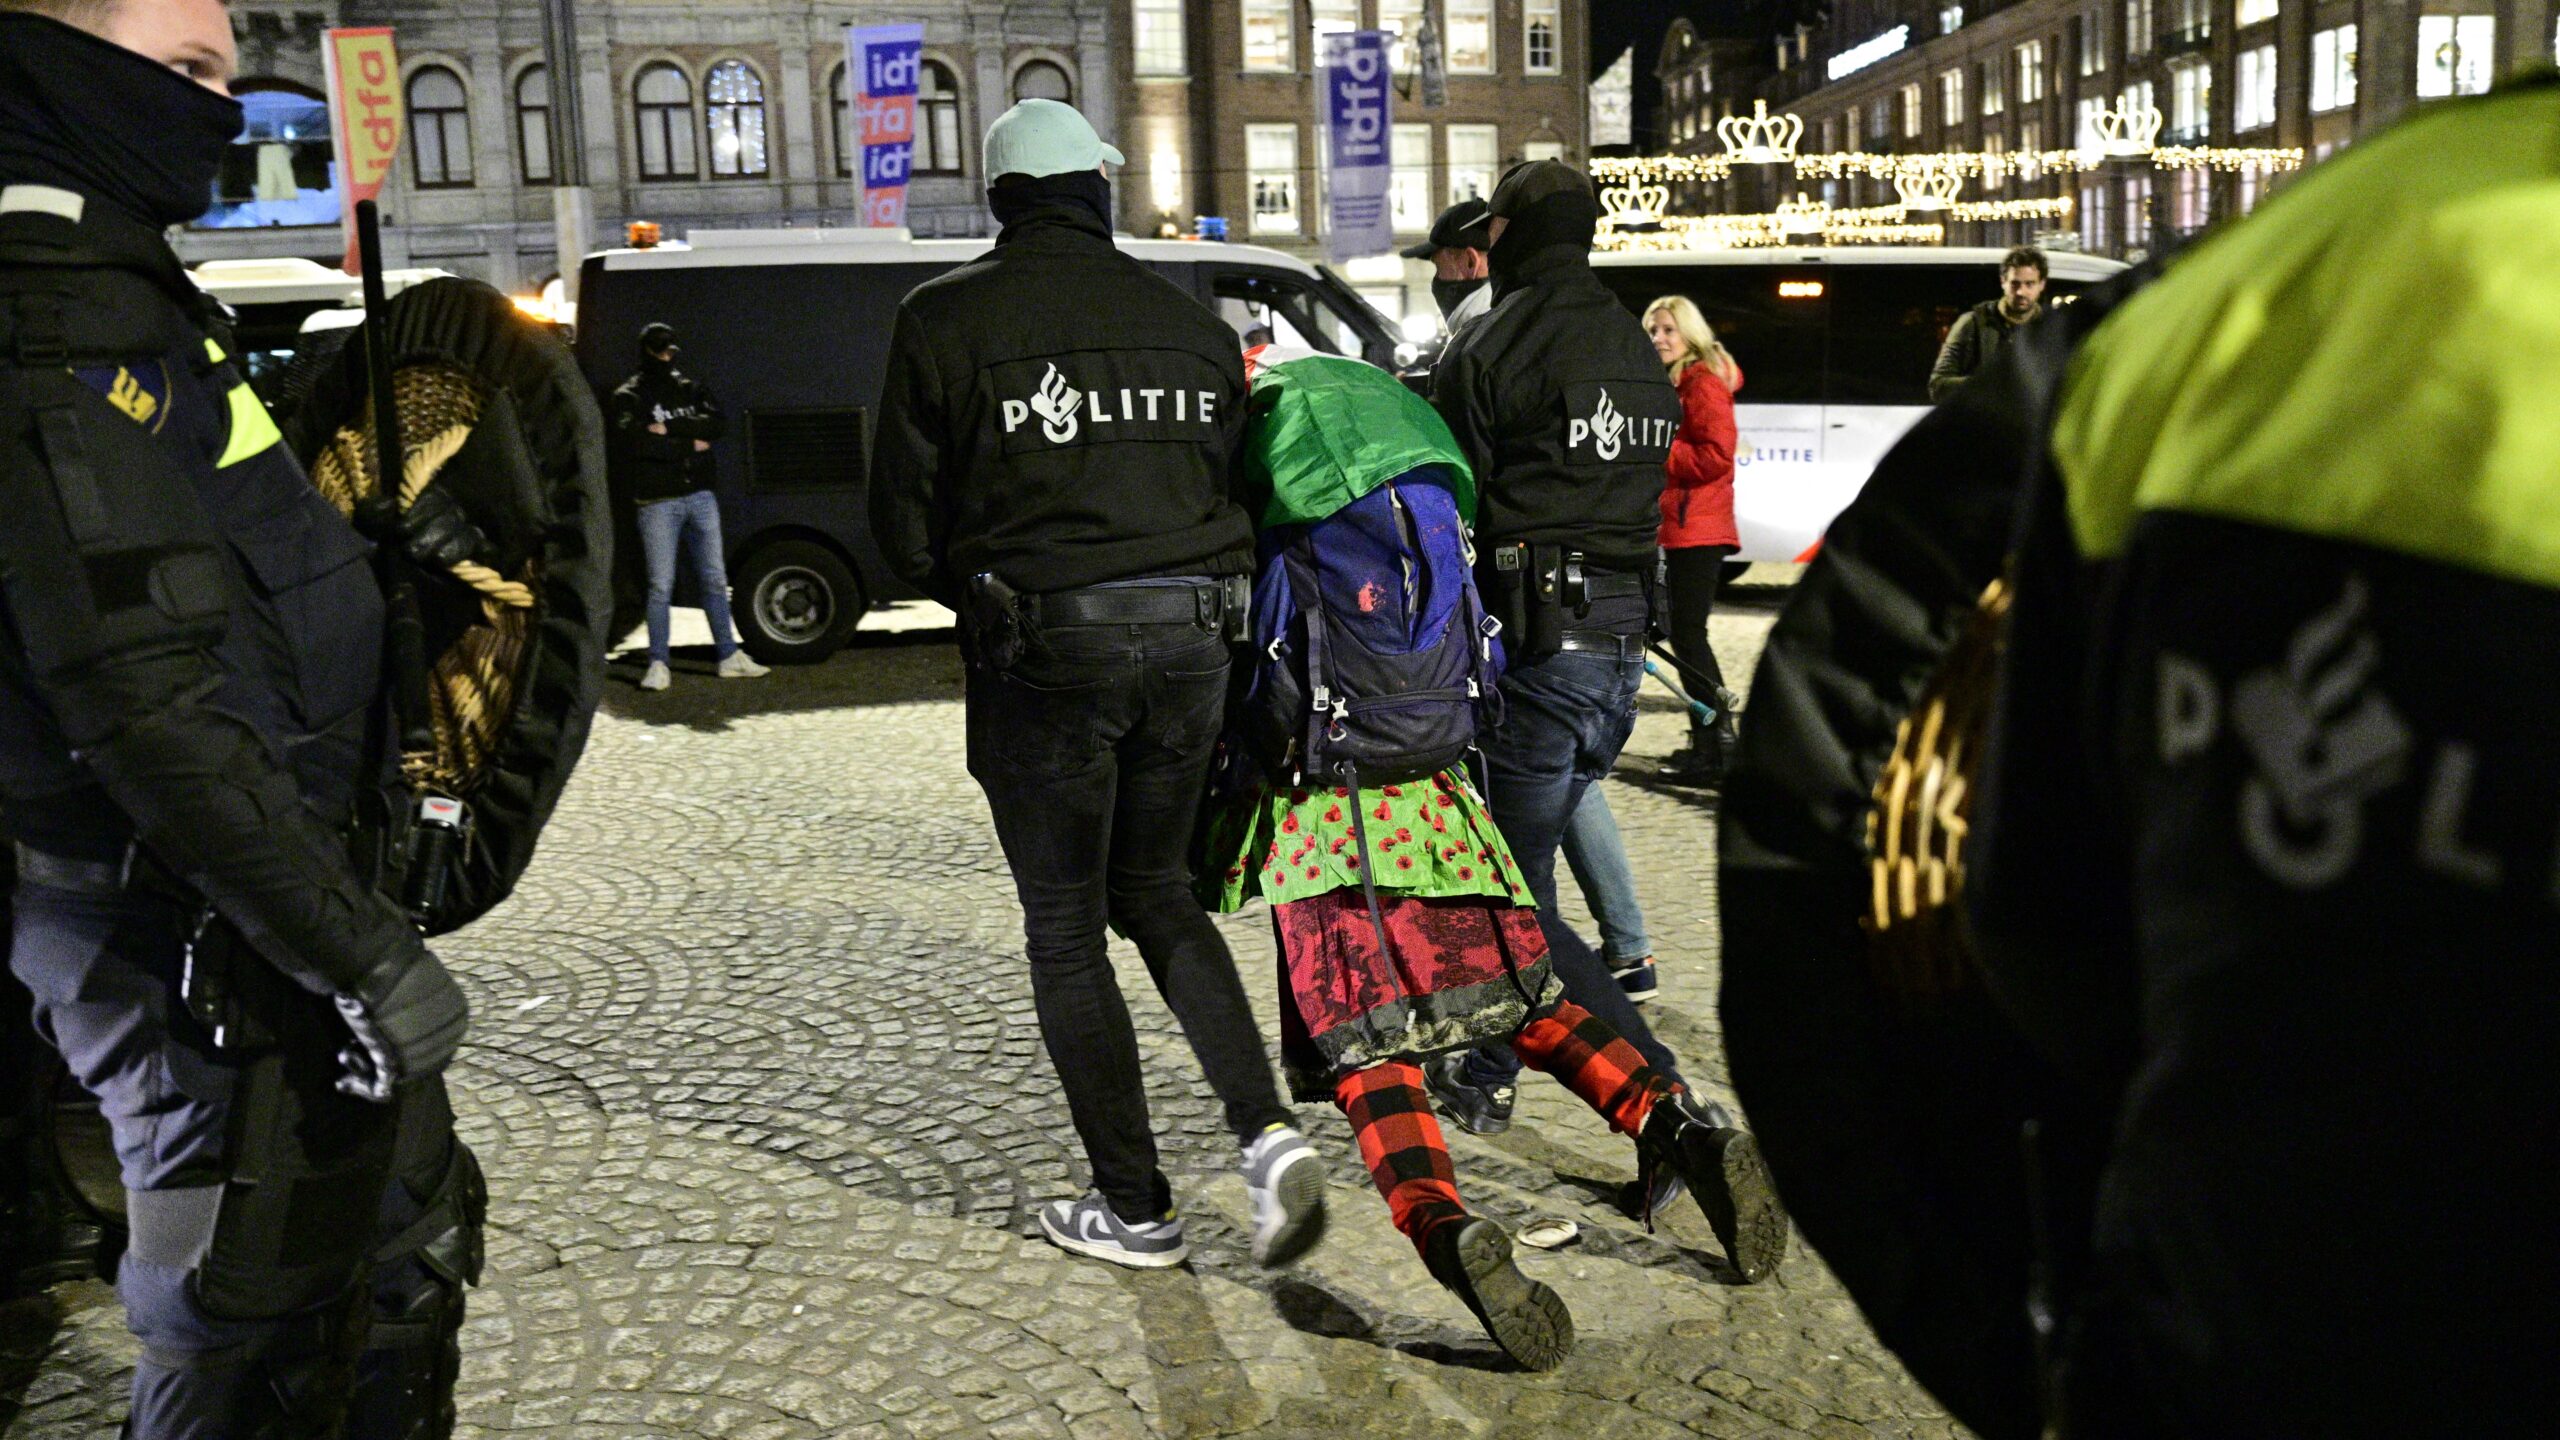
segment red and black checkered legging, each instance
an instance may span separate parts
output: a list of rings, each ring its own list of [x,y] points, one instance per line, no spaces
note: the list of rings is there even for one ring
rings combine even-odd
[[[1452,1161],[1417,1065],[1399,1061],[1379,1064],[1347,1076],[1337,1084],[1336,1098],[1353,1128],[1365,1163],[1390,1208],[1396,1228],[1421,1249],[1433,1228],[1464,1216]],[[1654,1071],[1637,1050],[1597,1017],[1569,1002],[1560,1002],[1534,1016],[1513,1039],[1514,1049],[1527,1066],[1552,1075],[1593,1107],[1616,1130],[1631,1137],[1640,1133],[1656,1101],[1680,1088]]]

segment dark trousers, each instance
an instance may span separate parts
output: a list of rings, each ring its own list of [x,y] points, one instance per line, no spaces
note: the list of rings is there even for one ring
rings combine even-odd
[[[1632,1044],[1661,1075],[1678,1080],[1677,1058],[1657,1040],[1598,954],[1560,919],[1554,868],[1562,834],[1587,789],[1609,773],[1633,728],[1636,694],[1643,675],[1641,659],[1585,652],[1563,652],[1512,670],[1500,681],[1507,711],[1504,723],[1483,740],[1490,809],[1533,891],[1553,968],[1567,998],[1598,1017]],[[1507,1045],[1486,1045],[1472,1056],[1468,1071],[1480,1083],[1510,1080],[1522,1067]]]
[[[1671,644],[1681,672],[1677,678],[1682,689],[1722,713],[1725,708],[1718,692],[1724,687],[1722,672],[1709,640],[1709,623],[1726,561],[1735,553],[1735,547],[1725,546],[1678,547],[1665,551],[1671,618]],[[1690,712],[1691,743],[1704,751],[1716,742],[1707,725]]]
[[[134,1374],[131,1434],[139,1440],[210,1440],[242,1434],[316,1434],[343,1413],[348,1437],[401,1437],[451,1403],[450,1335],[460,1326],[458,1298],[422,1358],[379,1348],[437,1292],[459,1290],[416,1227],[456,1169],[458,1148],[441,1079],[408,1084],[396,1106],[379,1106],[334,1093],[335,1055],[347,1033],[329,1003],[259,971],[260,1016],[281,1039],[250,1054],[217,1051],[177,998],[190,918],[175,903],[143,893],[85,894],[19,884],[9,964],[33,994],[36,1027],[94,1096],[111,1128],[134,1225],[116,1287],[142,1351]],[[370,1297],[371,1332],[353,1307]]]
[[[1186,859],[1223,713],[1229,658],[1222,639],[1198,624],[1050,628],[1033,634],[1022,657],[1003,673],[972,667],[967,698],[968,762],[986,795],[1021,898],[1037,1014],[1099,1190],[1124,1221],[1158,1220],[1171,1205],[1170,1189],[1158,1168],[1134,1030],[1106,950],[1106,925],[1131,938],[1188,1040],[1240,1143],[1288,1119],[1231,955],[1189,888]]]

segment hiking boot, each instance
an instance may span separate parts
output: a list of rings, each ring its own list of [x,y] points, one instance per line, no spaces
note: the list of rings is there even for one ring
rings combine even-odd
[[[651,661],[639,682],[639,688],[645,691],[662,691],[670,688],[672,676],[668,664],[660,661]]]
[[[1645,1004],[1657,997],[1658,986],[1654,956],[1647,955],[1640,960],[1624,966],[1613,968],[1612,976],[1632,1004]]]
[[[1457,1051],[1429,1060],[1423,1065],[1427,1088],[1439,1108],[1459,1127],[1474,1135],[1500,1134],[1510,1126],[1516,1095],[1515,1086],[1508,1082],[1481,1085],[1469,1078],[1466,1068],[1471,1051]]]
[[[1531,1371],[1553,1370],[1570,1354],[1574,1340],[1573,1320],[1564,1302],[1551,1288],[1526,1276],[1515,1266],[1510,1237],[1496,1222],[1470,1216],[1445,1223],[1431,1231],[1423,1248],[1425,1262],[1432,1275],[1471,1309],[1486,1332],[1516,1363]]]
[[[1752,1136],[1730,1125],[1720,1107],[1704,1106],[1682,1091],[1656,1101],[1638,1143],[1645,1167],[1643,1181],[1651,1189],[1658,1169],[1672,1170],[1699,1204],[1733,1266],[1746,1282],[1755,1282],[1774,1272],[1784,1256],[1790,1225]]]
[[[1705,789],[1722,789],[1727,768],[1725,747],[1712,738],[1701,740],[1694,738],[1690,743],[1666,759],[1656,777],[1666,783]]]
[[[1243,1171],[1253,1209],[1252,1259],[1266,1269],[1285,1266],[1309,1252],[1322,1239],[1326,1225],[1326,1176],[1321,1162],[1302,1134],[1285,1125],[1272,1125],[1245,1149]]]
[[[1189,1255],[1181,1220],[1170,1212],[1159,1222],[1134,1223],[1121,1220],[1098,1192],[1090,1192],[1078,1201],[1057,1200],[1043,1207],[1038,1218],[1047,1238],[1064,1250],[1132,1268],[1167,1268],[1182,1263]]]
[[[770,670],[741,649],[733,652],[718,663],[717,672],[718,678],[755,678],[767,675]]]

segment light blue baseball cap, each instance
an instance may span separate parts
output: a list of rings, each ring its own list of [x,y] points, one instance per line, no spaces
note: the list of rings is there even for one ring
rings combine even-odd
[[[991,183],[1011,174],[1034,178],[1092,170],[1105,163],[1117,166],[1127,163],[1121,151],[1101,139],[1088,120],[1073,107],[1055,100],[1034,98],[1021,100],[993,122],[985,136],[983,151],[984,173]]]

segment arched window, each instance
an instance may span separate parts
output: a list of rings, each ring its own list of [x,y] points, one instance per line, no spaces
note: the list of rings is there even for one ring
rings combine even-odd
[[[244,107],[244,130],[236,142],[225,148],[220,174],[207,196],[211,209],[192,224],[198,228],[338,225],[342,216],[327,105],[317,93],[281,78],[243,77],[230,87]]]
[[[757,73],[742,60],[727,60],[712,66],[705,83],[711,171],[717,177],[757,177],[769,174],[763,82]]]
[[[684,71],[663,61],[644,68],[636,77],[634,95],[641,179],[646,180],[695,179],[698,175],[691,83]]]
[[[514,94],[520,172],[526,184],[546,184],[554,179],[550,131],[550,97],[547,68],[536,64],[522,72],[515,83]]]
[[[961,137],[961,104],[959,87],[953,72],[941,62],[926,60],[922,65],[918,84],[914,173],[930,175],[960,175],[964,168]]]
[[[1066,71],[1057,64],[1044,60],[1033,60],[1015,72],[1013,83],[1013,97],[1016,101],[1035,98],[1048,99],[1073,104],[1072,85]]]
[[[840,178],[851,178],[854,174],[854,163],[858,153],[858,136],[850,129],[852,113],[850,104],[848,68],[840,63],[833,68],[830,84],[831,107],[835,151],[834,162],[835,174]]]
[[[426,66],[416,71],[409,79],[407,90],[413,183],[423,189],[470,187],[474,183],[466,91],[456,73],[440,66]]]

